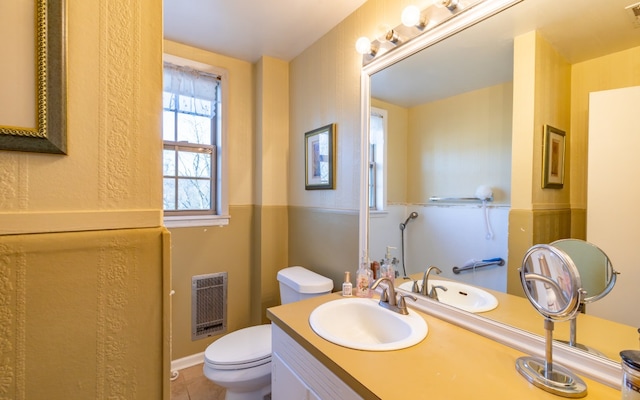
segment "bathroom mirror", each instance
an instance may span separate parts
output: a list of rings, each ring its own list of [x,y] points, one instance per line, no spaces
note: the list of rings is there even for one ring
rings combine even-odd
[[[388,204],[380,210],[369,210],[367,179],[361,186],[361,246],[374,259],[379,259],[386,246],[397,247],[394,256],[400,258],[401,239],[406,242],[406,274],[422,273],[430,264],[440,266],[447,278],[462,280],[471,277],[472,273],[453,275],[450,270],[472,258],[518,256],[507,241],[509,215],[514,205],[512,181],[518,183],[518,176],[512,171],[513,153],[511,114],[513,110],[513,81],[514,37],[536,31],[572,64],[635,47],[640,46],[640,37],[630,24],[624,8],[628,2],[623,0],[594,0],[586,13],[579,18],[575,18],[575,9],[581,9],[581,1],[522,0],[509,8],[464,29],[455,30],[422,42],[418,48],[410,42],[364,67],[362,81],[363,177],[368,177],[370,107],[400,108],[405,114],[410,108],[486,88],[495,88],[504,102],[489,101],[481,96],[479,103],[506,110],[508,117],[496,116],[485,130],[489,136],[501,130],[501,135],[483,137],[479,142],[452,139],[444,142],[447,151],[440,150],[429,160],[419,159],[417,152],[436,143],[415,143],[413,137],[397,137],[403,126],[389,126],[387,141],[387,188]],[[453,226],[447,213],[460,206],[447,204],[439,208],[429,201],[430,196],[468,196],[480,183],[493,188],[493,199],[488,206],[495,240],[485,240],[484,216],[479,202],[467,206],[464,224],[448,231],[462,242],[479,244],[478,251],[463,255],[460,261],[451,262],[432,259],[440,252],[464,254],[459,245],[443,239],[447,226]],[[497,318],[492,321],[534,333],[531,327],[537,320],[535,316],[506,320]],[[463,120],[471,111],[452,104],[439,113]],[[572,186],[586,187],[585,174],[579,172],[576,178],[568,171]],[[584,171],[585,156],[581,159],[572,156],[570,168]],[[426,236],[424,228],[427,224],[442,227],[435,235]],[[427,179],[424,174],[426,162],[434,163],[436,172]],[[586,190],[576,194],[578,207],[587,205]],[[405,224],[402,237],[398,225],[415,211],[419,216]],[[561,191],[546,188],[540,201],[558,195]],[[506,274],[507,267],[495,266],[485,271],[492,273]],[[484,122],[477,118],[468,124],[468,130],[475,129]],[[442,185],[432,189],[426,185],[435,176]],[[475,272],[476,280],[468,283],[486,287],[479,279],[485,273]],[[621,342],[620,346],[630,347],[624,339],[607,337],[606,341]],[[576,146],[575,133],[571,132],[569,147]],[[426,212],[437,208],[443,213],[435,216]],[[611,18],[616,18],[615,30],[609,25]],[[487,313],[473,318],[495,318]],[[458,159],[444,157],[450,154],[461,154]],[[475,160],[470,165],[455,160]],[[459,175],[449,176],[447,170],[457,171]],[[637,344],[636,326],[634,333],[633,345]],[[607,356],[615,361],[615,351]],[[451,137],[443,133],[439,139]],[[485,144],[491,142],[494,151]],[[479,152],[484,158],[475,159]],[[401,88],[410,88],[405,94]]]

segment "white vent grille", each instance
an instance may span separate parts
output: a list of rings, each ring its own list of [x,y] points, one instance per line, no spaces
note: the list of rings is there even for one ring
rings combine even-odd
[[[220,273],[192,276],[192,340],[195,340],[226,332],[227,326],[226,310],[227,308],[227,272]]]

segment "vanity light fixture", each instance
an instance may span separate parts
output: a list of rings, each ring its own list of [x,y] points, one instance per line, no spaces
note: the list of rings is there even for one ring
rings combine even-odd
[[[408,5],[403,11],[401,17],[402,24],[407,27],[416,27],[421,30],[425,28],[427,24],[427,19],[423,17],[421,11],[417,6],[413,5]]]
[[[446,7],[450,12],[454,12],[458,7],[459,3],[459,0],[434,0],[434,4],[438,7]]]
[[[378,28],[378,32],[375,38],[380,42],[388,42],[397,45],[401,43],[399,34],[394,29],[387,25],[380,25]]]
[[[373,40],[363,36],[356,40],[356,51],[363,56],[363,64],[365,65],[377,58],[403,45],[430,30],[457,16],[473,6],[489,0],[430,0],[428,7],[421,9],[415,5],[409,5],[402,12],[401,19],[402,23],[394,28],[386,24],[382,24],[377,27]],[[506,0],[490,0],[492,1],[504,1]],[[514,2],[523,0],[510,0]]]

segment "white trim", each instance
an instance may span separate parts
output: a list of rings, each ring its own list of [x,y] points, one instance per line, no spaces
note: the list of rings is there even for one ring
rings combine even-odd
[[[342,214],[347,215],[357,215],[359,212],[359,210],[347,209],[324,208],[318,207],[293,206],[292,206],[289,206],[289,208],[293,208],[301,210],[309,210],[316,213]]]
[[[214,215],[210,216],[164,216],[164,223],[167,228],[199,227],[214,226],[225,226],[229,224],[230,219],[229,215]]]
[[[205,352],[195,354],[185,357],[171,361],[171,371],[176,371],[191,367],[200,364],[204,362],[204,358]]]
[[[162,210],[146,210],[120,210],[114,211],[108,210],[60,212],[36,212],[12,213],[0,213],[0,234],[4,235],[13,234],[23,234],[42,233],[88,231],[116,229],[148,228],[162,226]]]

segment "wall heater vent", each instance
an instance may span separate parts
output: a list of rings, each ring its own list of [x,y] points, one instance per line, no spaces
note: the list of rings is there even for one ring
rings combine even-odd
[[[195,340],[223,333],[227,331],[227,272],[220,273],[192,276],[192,340]]]

